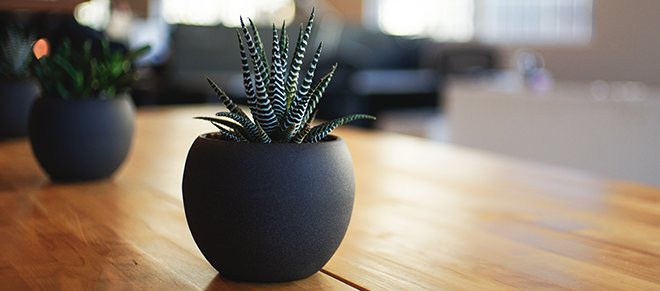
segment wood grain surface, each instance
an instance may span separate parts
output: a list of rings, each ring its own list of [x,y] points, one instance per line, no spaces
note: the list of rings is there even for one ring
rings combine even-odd
[[[195,116],[211,116],[222,108],[214,105],[142,108],[138,110],[134,143],[127,160],[113,177],[98,181],[65,184],[50,182],[38,166],[26,138],[0,141],[0,290],[392,290],[660,290],[660,189],[565,168],[535,163],[405,136],[344,127],[334,131],[348,143],[353,157],[357,183],[356,202],[349,230],[339,250],[322,271],[306,279],[288,283],[260,284],[231,281],[221,277],[204,259],[194,243],[186,224],[181,197],[181,179],[187,151],[197,135],[215,130],[211,124],[191,118]]]

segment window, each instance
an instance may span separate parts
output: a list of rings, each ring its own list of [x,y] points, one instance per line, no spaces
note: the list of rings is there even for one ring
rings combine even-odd
[[[474,4],[472,0],[378,0],[378,12],[377,10],[378,27],[386,33],[394,35],[409,35],[429,37],[433,38],[439,41],[452,41],[463,42],[468,41],[474,36],[474,27],[472,19],[474,14]]]
[[[171,24],[179,23],[183,24],[205,26],[212,26],[220,24],[230,27],[236,27],[240,26],[239,16],[241,16],[247,21],[246,17],[250,17],[256,24],[264,24],[281,23],[282,19],[286,19],[287,23],[291,22],[295,13],[295,4],[293,0],[244,0],[240,1],[232,0],[161,0],[163,9],[162,13],[165,21]]]
[[[526,44],[549,45],[587,45],[591,39],[592,33],[592,0],[481,0],[480,9],[475,16],[475,21],[478,28],[477,40],[491,44]]]
[[[484,43],[502,45],[511,44],[540,45],[585,45],[590,42],[592,35],[593,0],[365,0],[363,21],[367,27],[376,28],[388,34],[416,37],[428,37],[440,41],[463,42],[475,40]]]
[[[92,0],[88,1],[79,3],[75,8],[74,13],[75,20],[82,25],[87,26],[99,31],[105,29],[108,25],[110,21],[111,12],[110,7],[110,0]]]

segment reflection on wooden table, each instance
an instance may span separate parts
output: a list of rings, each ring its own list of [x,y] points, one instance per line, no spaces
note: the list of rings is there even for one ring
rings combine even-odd
[[[338,290],[415,290],[419,289],[500,290],[572,289],[579,290],[660,290],[660,188],[602,178],[585,172],[518,160],[483,152],[388,133],[363,131],[346,127],[334,131],[348,143],[353,157],[357,184],[356,201],[351,224],[341,247],[322,271],[306,279],[289,283],[260,284],[229,281],[219,276],[198,251],[187,228],[181,200],[181,177],[188,148],[198,134],[215,130],[208,122],[193,120],[192,116],[209,115],[221,110],[218,105],[141,108],[138,112],[135,138],[129,158],[113,178],[99,181],[67,184],[51,183],[39,168],[26,139],[0,140],[0,289],[80,290],[99,289],[204,290],[305,289]]]

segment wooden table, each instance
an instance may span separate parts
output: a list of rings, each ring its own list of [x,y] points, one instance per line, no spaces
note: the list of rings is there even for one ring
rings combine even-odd
[[[210,116],[221,109],[216,106],[189,106],[185,107],[143,108],[138,111],[134,143],[129,158],[114,177],[101,181],[67,184],[50,183],[37,164],[26,139],[0,141],[0,289],[7,290],[223,290],[307,290],[436,290],[440,289],[459,290],[660,290],[660,188],[608,179],[580,171],[534,163],[400,135],[365,131],[344,127],[334,132],[344,138],[353,155],[357,184],[356,200],[351,224],[341,247],[322,271],[304,280],[278,284],[258,284],[229,281],[219,276],[198,251],[186,225],[180,190],[182,171],[189,146],[197,135],[214,129],[210,124],[190,118],[194,116]]]

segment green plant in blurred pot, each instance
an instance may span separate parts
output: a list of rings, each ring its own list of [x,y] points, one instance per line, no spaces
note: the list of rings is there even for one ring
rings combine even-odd
[[[27,134],[27,130],[28,116],[31,104],[37,96],[39,92],[38,86],[34,80],[30,78],[29,64],[33,57],[32,50],[32,45],[36,39],[36,35],[21,27],[15,24],[8,24],[5,32],[0,32],[0,139],[24,136]]]
[[[137,79],[136,74],[132,67],[132,61],[151,47],[147,45],[127,54],[120,50],[111,51],[107,41],[100,41],[101,49],[99,53],[93,53],[92,48],[93,41],[89,39],[82,43],[81,47],[73,47],[69,40],[65,39],[59,48],[49,56],[44,56],[38,59],[33,55],[33,60],[30,66],[31,72],[38,80],[43,91],[43,97],[51,97],[67,99],[84,99],[89,98],[110,99],[127,91],[132,83]]]
[[[42,167],[51,180],[64,181],[74,181],[98,179],[107,177],[116,171],[127,155],[132,139],[134,124],[135,107],[129,95],[125,93],[137,78],[131,64],[134,59],[150,47],[145,46],[133,52],[111,51],[107,42],[101,41],[100,51],[94,53],[91,40],[84,41],[81,47],[73,47],[67,39],[55,52],[37,59],[33,59],[30,65],[32,74],[37,78],[43,91],[42,97],[36,99],[30,111],[28,133],[34,154]]]

